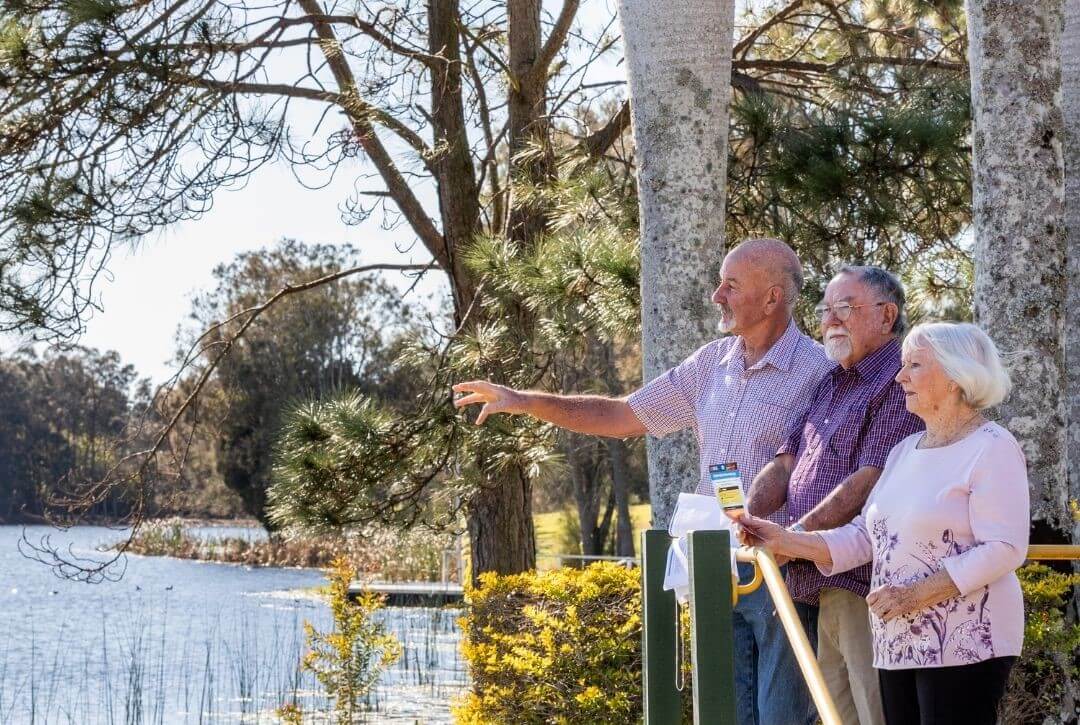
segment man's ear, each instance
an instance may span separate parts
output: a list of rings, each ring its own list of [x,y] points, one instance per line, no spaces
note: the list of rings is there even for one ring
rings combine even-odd
[[[783,288],[777,285],[774,285],[768,289],[766,300],[766,304],[782,305],[784,302],[784,293]]]
[[[887,333],[891,332],[896,321],[899,315],[899,307],[894,303],[887,303],[881,307],[883,307],[884,315],[884,320],[882,328],[882,332]]]

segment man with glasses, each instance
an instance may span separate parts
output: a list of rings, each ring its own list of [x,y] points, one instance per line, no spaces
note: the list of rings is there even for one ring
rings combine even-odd
[[[891,447],[923,427],[921,420],[907,411],[902,388],[893,380],[901,367],[900,337],[905,328],[903,287],[892,274],[875,266],[844,267],[827,286],[823,303],[817,307],[826,353],[836,364],[816,389],[808,410],[772,460],[754,479],[746,506],[757,517],[773,514],[786,504],[789,527],[802,531],[830,529],[845,525],[859,513],[883,469]],[[884,724],[877,676],[873,667],[867,603],[870,578],[870,565],[825,578],[810,561],[790,561],[785,579],[816,647],[821,670],[844,723]]]
[[[721,267],[721,281],[711,298],[720,310],[719,331],[730,334],[703,346],[678,365],[624,399],[515,390],[482,381],[459,383],[453,391],[467,394],[455,401],[455,405],[484,404],[476,423],[497,412],[526,414],[580,433],[616,437],[651,435],[661,437],[690,427],[696,434],[700,460],[698,494],[715,495],[709,468],[736,462],[746,485],[785,440],[794,422],[802,419],[811,394],[831,365],[822,347],[798,329],[791,315],[804,281],[796,253],[776,239],[752,239],[729,251]],[[765,587],[740,599],[733,614],[736,656],[735,668],[737,711],[740,725],[803,725],[817,721],[810,697]],[[779,505],[773,521],[787,523],[786,511]]]

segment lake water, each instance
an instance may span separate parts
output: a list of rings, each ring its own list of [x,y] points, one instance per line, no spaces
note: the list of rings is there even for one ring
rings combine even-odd
[[[303,621],[309,621],[322,631],[329,629],[329,611],[310,589],[326,583],[321,571],[302,569],[258,568],[155,557],[130,556],[121,581],[90,584],[59,579],[48,567],[23,557],[17,547],[25,527],[0,525],[0,723],[271,723],[275,708],[294,699],[307,711],[325,710],[327,704],[313,675],[300,673],[297,666],[304,652]],[[370,696],[371,723],[449,723],[449,704],[466,686],[465,667],[459,656],[458,610],[387,608],[380,615],[403,644],[402,660],[388,670]],[[49,533],[55,543],[77,555],[93,556],[96,548],[119,540],[124,533],[102,527],[79,527],[64,533],[35,525],[24,530],[32,542]],[[243,530],[221,530],[219,536]]]

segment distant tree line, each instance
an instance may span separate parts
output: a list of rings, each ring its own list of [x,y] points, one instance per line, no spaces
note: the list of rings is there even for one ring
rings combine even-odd
[[[0,522],[29,521],[43,516],[49,497],[63,494],[65,484],[74,480],[92,480],[102,477],[120,452],[118,445],[132,421],[133,410],[148,399],[147,381],[137,379],[133,367],[123,364],[116,352],[102,352],[82,347],[73,347],[61,352],[51,352],[43,356],[24,351],[0,358],[0,492]],[[115,489],[89,513],[106,517],[121,517],[128,509],[123,489]]]
[[[182,452],[183,467],[161,466],[146,509],[149,514],[207,517],[249,516],[265,522],[264,501],[281,413],[291,404],[348,390],[360,392],[394,408],[415,395],[415,380],[393,364],[406,340],[425,336],[424,323],[402,299],[401,292],[381,279],[357,276],[277,306],[244,336],[217,368],[198,407],[174,432],[173,448]],[[183,368],[169,394],[155,397],[150,380],[141,378],[116,352],[73,346],[40,354],[25,349],[0,358],[0,523],[43,521],[70,496],[106,478],[124,457],[149,446],[154,434],[190,390],[198,368]],[[283,285],[316,278],[349,264],[356,251],[346,246],[312,245],[286,240],[264,250],[246,253],[214,270],[215,287],[195,295],[188,325],[181,325],[177,337],[180,358],[196,334],[263,300]],[[84,511],[91,520],[121,520],[132,512],[131,490],[115,485]],[[229,334],[229,324],[217,328],[219,338]]]

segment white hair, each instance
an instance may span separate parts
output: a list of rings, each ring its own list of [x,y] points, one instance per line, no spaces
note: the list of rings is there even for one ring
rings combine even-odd
[[[976,326],[970,323],[939,322],[919,324],[912,329],[903,342],[903,351],[918,350],[929,350],[942,366],[947,376],[960,387],[963,401],[975,409],[980,410],[995,406],[1005,399],[1011,388],[1011,380],[1001,361],[1001,357],[995,344],[988,335]]]

